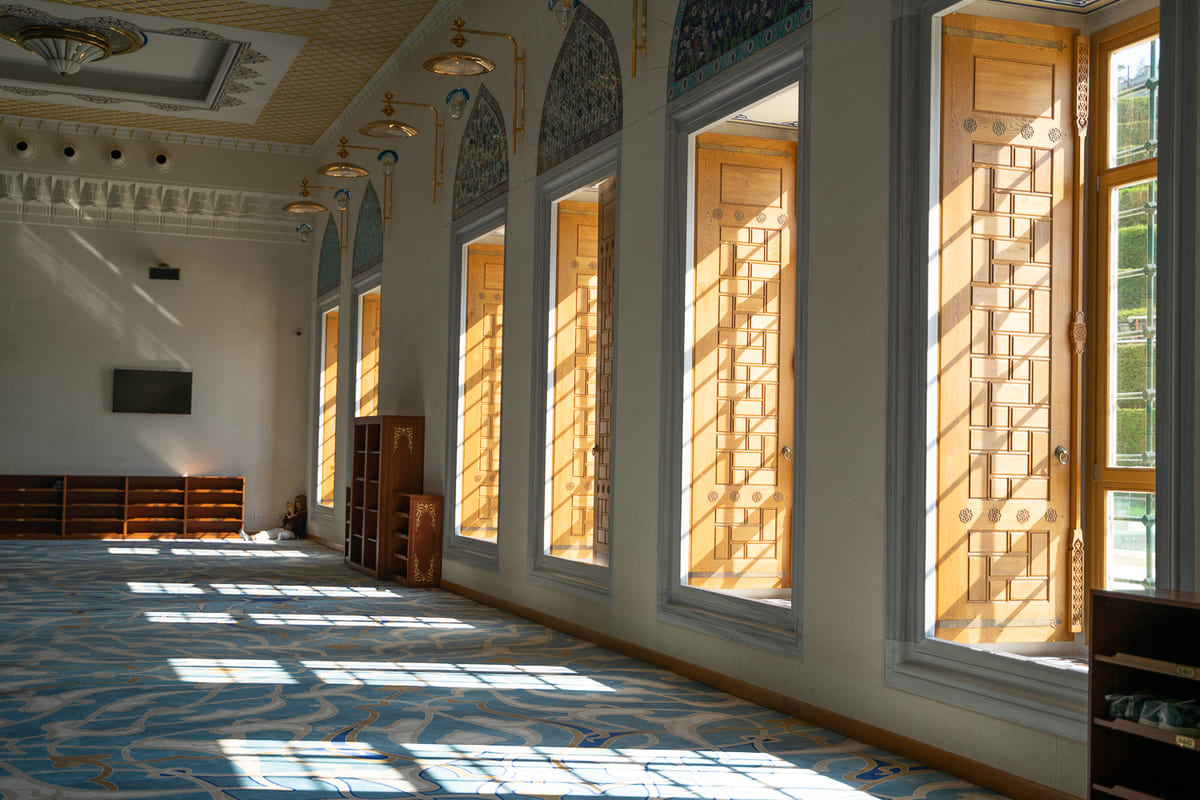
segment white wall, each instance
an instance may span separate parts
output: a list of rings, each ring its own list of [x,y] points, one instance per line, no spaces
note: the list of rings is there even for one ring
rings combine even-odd
[[[804,658],[798,659],[725,641],[659,621],[657,603],[659,507],[671,500],[660,485],[662,431],[664,342],[662,330],[667,62],[677,0],[649,0],[649,54],[640,62],[637,80],[630,80],[630,4],[625,0],[587,0],[613,31],[625,78],[618,193],[615,464],[611,602],[602,603],[535,585],[528,578],[529,554],[530,447],[544,423],[533,393],[535,316],[544,312],[544,299],[533,297],[537,135],[547,81],[562,37],[551,17],[524,0],[465,0],[456,8],[472,27],[510,32],[528,56],[527,131],[510,161],[503,373],[502,483],[498,570],[447,560],[444,578],[816,705],[1079,796],[1085,795],[1085,745],[887,687],[884,683],[886,389],[892,3],[881,0],[818,0],[812,29],[809,284],[808,395],[802,400],[807,437],[804,533]],[[449,328],[449,281],[458,256],[451,252],[453,178],[462,123],[448,122],[446,184],[435,207],[428,202],[428,142],[419,139],[397,145],[395,212],[386,235],[382,307],[381,412],[426,415],[426,489],[445,492],[443,476],[454,452],[444,433],[456,399],[447,391],[456,344]],[[423,72],[418,62],[446,45],[434,35],[399,69],[390,87],[401,99],[438,104],[455,82]],[[508,47],[476,37],[469,46],[496,59],[501,71],[485,81],[512,122]],[[340,543],[341,511],[317,530]],[[367,111],[345,123],[346,133],[380,115]],[[480,81],[464,82],[475,97]]]
[[[255,530],[276,524],[286,501],[305,489],[308,342],[310,337],[310,254],[300,246],[8,222],[0,225],[0,374],[0,472],[66,474],[210,474],[246,476],[246,529]],[[179,368],[193,372],[193,407],[190,416],[111,413],[111,370],[118,368]],[[148,269],[161,261],[181,269],[180,281],[149,280]]]

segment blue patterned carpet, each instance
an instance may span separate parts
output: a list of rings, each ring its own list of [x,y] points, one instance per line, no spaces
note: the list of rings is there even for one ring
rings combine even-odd
[[[412,590],[363,578],[342,565],[340,555],[312,543],[3,541],[0,552],[0,796],[14,800],[99,798],[293,800],[336,798],[715,798],[833,800],[981,800],[999,797],[963,781],[560,633],[445,592]]]

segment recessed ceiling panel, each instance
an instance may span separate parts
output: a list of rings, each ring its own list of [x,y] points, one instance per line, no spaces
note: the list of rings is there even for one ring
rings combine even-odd
[[[85,64],[80,71],[64,79],[14,42],[0,41],[0,119],[42,121],[165,133],[182,133],[202,144],[210,139],[306,146],[314,144],[436,4],[439,0],[267,0],[253,3],[240,0],[100,0],[84,5],[29,0],[19,5],[0,5],[0,14],[32,14],[64,21],[107,17],[133,26],[147,37],[140,51]]]

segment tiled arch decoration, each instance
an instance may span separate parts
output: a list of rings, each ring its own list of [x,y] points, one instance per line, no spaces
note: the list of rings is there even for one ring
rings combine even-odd
[[[550,78],[543,107],[538,146],[538,173],[542,173],[622,129],[622,84],[619,55],[611,31],[604,21],[584,4],[580,3],[557,56]]]
[[[479,208],[507,191],[509,180],[508,147],[503,114],[494,96],[481,84],[477,99],[466,124],[461,143],[455,176],[453,218],[458,218]]]
[[[327,223],[321,246],[317,277],[317,296],[322,295],[339,284],[341,277],[341,258],[340,241],[337,226],[331,215]]]
[[[357,275],[381,263],[383,258],[382,212],[378,196],[369,180],[367,185],[357,219],[354,243],[352,274]]]
[[[677,13],[668,66],[668,100],[673,100],[781,38],[812,22],[812,0],[755,0],[751,2],[730,2],[726,0],[681,0]]]

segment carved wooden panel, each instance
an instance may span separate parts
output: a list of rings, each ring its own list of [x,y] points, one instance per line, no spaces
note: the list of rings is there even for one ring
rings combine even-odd
[[[952,14],[943,25],[943,107],[942,228],[939,324],[937,636],[963,641],[1047,641],[1069,637],[1067,555],[1071,470],[1054,457],[1057,446],[1070,446],[1071,396],[1070,321],[1072,297],[1074,138],[1063,134],[1075,122],[1074,52],[1054,43],[1073,40],[1068,30]]]
[[[380,317],[380,294],[366,294],[361,297],[361,339],[360,344],[358,416],[372,416],[378,412],[379,355]]]
[[[598,347],[598,208],[595,202],[564,201],[558,204],[557,222],[555,362],[553,467],[550,554],[590,562],[593,552],[594,510],[594,455],[592,451],[596,441],[596,363]]]
[[[616,178],[609,178],[600,184],[598,248],[598,297],[596,430],[594,515],[595,523],[594,545],[597,556],[608,556],[609,550],[611,501],[613,354],[615,282],[615,264]]]
[[[495,540],[498,526],[500,452],[499,448],[502,378],[504,247],[499,245],[473,245],[468,247],[467,270],[465,283],[464,352],[462,455],[462,469],[460,478],[461,518],[460,533],[467,537]]]
[[[783,456],[791,453],[794,365],[794,218],[795,145],[790,142],[706,134],[697,138],[696,250],[693,330],[691,519],[689,583],[710,588],[784,588],[790,586],[790,559],[792,462]]]

